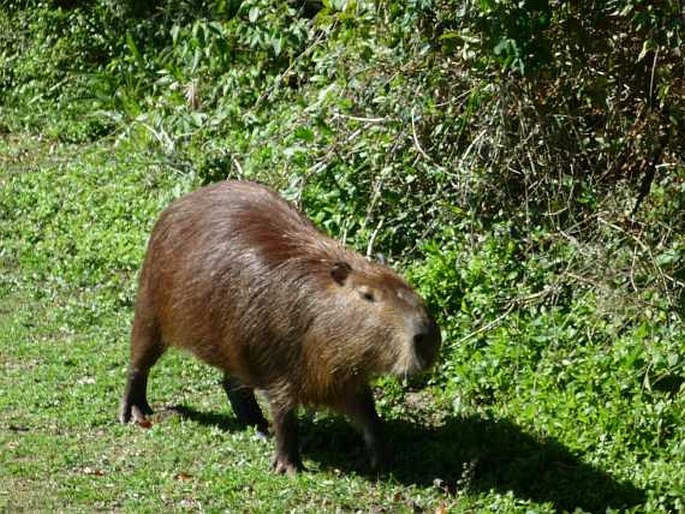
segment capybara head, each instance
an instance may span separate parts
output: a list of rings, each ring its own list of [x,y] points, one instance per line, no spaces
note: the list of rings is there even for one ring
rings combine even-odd
[[[440,335],[437,325],[426,309],[424,302],[405,281],[385,266],[355,258],[353,263],[339,261],[332,264],[330,270],[331,277],[335,286],[328,289],[333,308],[331,313],[320,322],[330,330],[339,330],[344,327],[352,362],[359,360],[363,372],[369,375],[391,373],[402,377],[426,370],[434,363],[440,343]],[[359,359],[351,356],[358,351]]]

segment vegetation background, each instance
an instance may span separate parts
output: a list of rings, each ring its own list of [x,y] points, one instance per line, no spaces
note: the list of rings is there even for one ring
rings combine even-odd
[[[684,7],[681,0],[395,0],[389,1],[135,0],[0,0],[0,509],[4,511],[152,511],[585,512],[676,512],[685,510],[685,133]],[[149,430],[117,424],[116,414],[124,381],[137,272],[152,223],[169,201],[200,185],[229,177],[269,183],[306,211],[322,229],[368,255],[380,251],[424,293],[443,328],[444,344],[440,363],[423,388],[383,378],[375,389],[396,457],[391,472],[374,477],[354,464],[360,441],[341,419],[325,413],[302,417],[306,473],[292,479],[268,473],[271,445],[237,429],[219,388],[217,373],[177,351],[154,369],[150,395],[158,414]]]

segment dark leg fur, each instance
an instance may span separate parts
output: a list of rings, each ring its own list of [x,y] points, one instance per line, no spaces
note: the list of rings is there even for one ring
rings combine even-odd
[[[382,429],[382,422],[376,411],[372,392],[369,387],[365,387],[355,395],[346,400],[341,409],[361,431],[365,445],[370,455],[370,464],[373,469],[377,469],[385,467],[388,459],[387,450],[383,440]]]
[[[145,420],[146,416],[152,414],[152,410],[149,405],[146,397],[147,383],[150,368],[154,365],[166,349],[160,339],[158,331],[154,325],[148,323],[144,324],[136,316],[131,339],[131,359],[126,387],[120,410],[120,422],[127,423],[132,419],[138,422]]]
[[[263,414],[256,400],[253,389],[244,386],[234,378],[225,375],[222,384],[234,411],[240,423],[245,426],[252,426],[256,428],[258,432],[264,435],[268,435],[268,423]]]
[[[272,404],[273,423],[276,441],[276,453],[273,464],[274,471],[279,474],[293,474],[304,469],[300,459],[298,440],[297,419],[295,409],[278,407]]]

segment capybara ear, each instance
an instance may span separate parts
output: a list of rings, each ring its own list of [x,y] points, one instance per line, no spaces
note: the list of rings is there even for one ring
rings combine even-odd
[[[330,271],[331,275],[335,282],[343,286],[345,282],[352,270],[351,266],[346,262],[342,261],[338,261],[333,264]]]

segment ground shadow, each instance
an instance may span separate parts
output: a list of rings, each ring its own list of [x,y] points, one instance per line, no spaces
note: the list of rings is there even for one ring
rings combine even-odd
[[[537,502],[551,502],[558,511],[573,511],[577,508],[593,512],[604,512],[608,508],[621,509],[645,503],[645,492],[626,482],[619,481],[600,469],[586,463],[553,438],[531,435],[507,420],[488,420],[475,416],[448,419],[438,427],[428,427],[407,421],[397,420],[386,421],[386,437],[391,448],[392,460],[387,476],[403,484],[440,488],[448,495],[460,490],[512,492],[516,497]],[[303,456],[320,464],[321,469],[337,469],[347,473],[354,472],[374,479],[378,476],[362,466],[360,439],[342,418],[328,417],[314,421],[306,416],[301,421]],[[229,416],[199,413],[187,407],[176,407],[178,414],[201,424],[217,426],[226,430],[237,430],[238,424]]]
[[[236,418],[228,415],[211,412],[201,412],[187,406],[181,405],[170,406],[163,410],[168,413],[180,416],[181,418],[189,420],[205,426],[213,426],[225,431],[238,431],[244,428]]]

